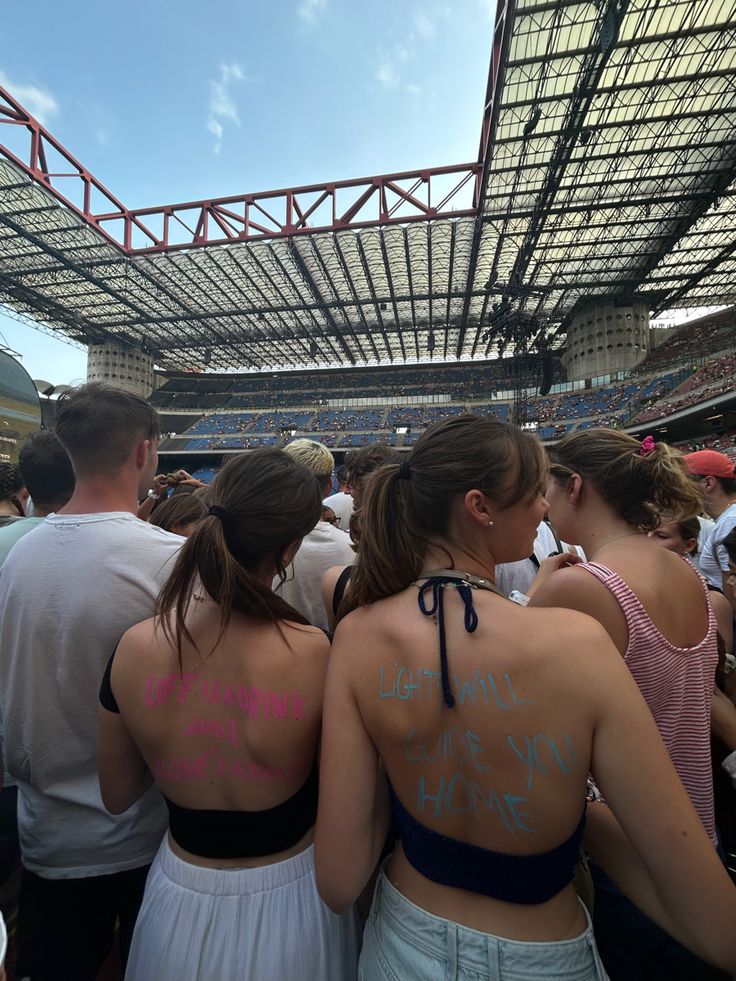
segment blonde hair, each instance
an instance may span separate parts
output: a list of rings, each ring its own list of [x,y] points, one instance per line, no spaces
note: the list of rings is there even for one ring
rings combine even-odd
[[[312,472],[318,479],[323,480],[330,476],[334,468],[334,458],[332,453],[323,443],[305,438],[299,438],[289,443],[284,449],[293,459]]]
[[[574,472],[591,482],[605,501],[628,523],[645,531],[653,531],[658,527],[664,514],[668,514],[668,520],[683,522],[703,512],[702,493],[697,483],[690,479],[682,453],[664,443],[655,443],[649,451],[635,438],[617,430],[600,428],[577,432],[563,438],[549,449],[550,469],[553,478],[565,481]]]

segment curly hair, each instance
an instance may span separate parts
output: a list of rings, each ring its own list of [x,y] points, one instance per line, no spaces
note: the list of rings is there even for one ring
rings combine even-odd
[[[25,512],[18,498],[18,494],[25,487],[21,475],[20,470],[15,464],[2,462],[0,465],[0,501],[7,501],[13,504],[17,510],[20,516],[24,516]]]

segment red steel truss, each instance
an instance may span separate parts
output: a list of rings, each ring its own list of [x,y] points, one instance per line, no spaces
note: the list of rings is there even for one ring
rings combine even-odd
[[[469,163],[409,172],[249,194],[174,205],[141,209],[125,213],[119,211],[93,216],[97,226],[104,229],[106,223],[123,220],[127,226],[134,226],[147,234],[151,244],[138,248],[127,248],[136,255],[203,245],[227,244],[232,242],[317,233],[474,215],[475,208],[452,208],[451,204],[480,172],[480,163]],[[439,178],[451,175],[457,178],[448,191],[443,184],[441,199],[434,204],[432,188]],[[151,229],[156,221],[156,233]]]
[[[21,106],[6,89],[0,86],[0,127],[14,127],[16,152],[9,148],[0,128],[0,152],[112,243],[129,255],[142,255],[173,250],[399,224],[476,216],[483,196],[484,172],[493,129],[492,112],[497,97],[504,32],[509,22],[510,0],[500,0],[496,14],[490,70],[486,95],[478,161],[335,182],[131,210],[127,208],[38,121]]]
[[[1,152],[113,243],[131,255],[204,246],[439,219],[473,216],[477,209],[477,183],[483,167],[476,162],[220,198],[133,210],[127,208],[2,87],[0,87],[0,126],[16,126],[27,142],[22,156],[2,144]],[[469,184],[473,182],[473,207],[452,207]],[[48,164],[53,152],[53,166]]]

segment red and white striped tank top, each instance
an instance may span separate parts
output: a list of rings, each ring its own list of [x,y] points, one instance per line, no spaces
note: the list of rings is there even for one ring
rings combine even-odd
[[[708,630],[703,640],[692,648],[675,647],[661,634],[632,590],[618,575],[605,566],[593,562],[580,565],[606,586],[618,602],[626,621],[629,637],[625,660],[653,716],[677,772],[712,841],[716,843],[710,745],[711,707],[718,654],[716,636],[717,628],[705,582],[701,580],[706,597],[708,613]]]

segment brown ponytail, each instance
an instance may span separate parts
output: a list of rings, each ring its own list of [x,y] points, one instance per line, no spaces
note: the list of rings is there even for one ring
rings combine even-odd
[[[310,532],[320,519],[322,504],[318,482],[312,473],[281,450],[267,448],[232,457],[213,482],[208,498],[211,509],[183,545],[172,573],[157,599],[155,613],[169,639],[176,644],[180,663],[183,637],[199,650],[186,625],[186,618],[195,590],[200,587],[220,606],[221,618],[218,644],[227,629],[233,610],[280,625],[286,620],[307,624],[307,620],[259,579],[258,573],[262,562],[272,560],[279,576],[284,579],[284,558],[289,547]]]
[[[474,488],[482,490],[502,508],[541,492],[546,474],[546,463],[541,445],[536,438],[494,418],[464,414],[440,422],[426,430],[403,463],[383,465],[369,476],[366,483],[358,557],[350,588],[337,611],[340,618],[357,607],[403,591],[423,570],[424,557],[430,545],[450,540],[451,505],[459,496]]]
[[[628,434],[613,429],[592,429],[567,435],[549,449],[552,476],[566,476],[555,471],[557,467],[580,474],[594,485],[602,497],[627,523],[644,531],[654,531],[661,522],[663,514],[669,513],[672,519],[680,523],[703,512],[702,495],[697,483],[690,479],[682,454],[663,442],[646,446]]]

